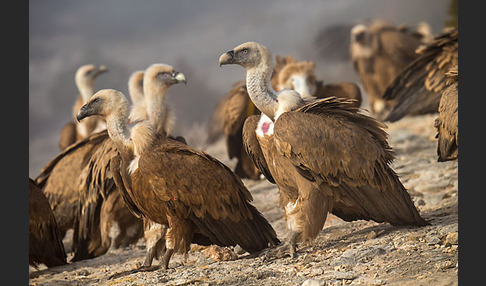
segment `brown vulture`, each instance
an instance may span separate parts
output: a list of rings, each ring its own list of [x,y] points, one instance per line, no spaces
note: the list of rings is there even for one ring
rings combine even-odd
[[[150,120],[142,122],[129,129],[127,125],[129,113],[127,98],[120,92],[112,89],[104,89],[96,93],[78,112],[78,120],[95,115],[106,118],[108,132],[120,154],[119,177],[116,182],[122,181],[126,192],[124,196],[132,211],[157,223],[168,226],[166,237],[166,249],[163,260],[163,268],[167,269],[171,257],[174,252],[188,253],[191,243],[198,237],[207,242],[221,246],[239,246],[251,253],[260,251],[279,242],[271,225],[251,203],[252,196],[242,182],[229,168],[209,154],[157,133],[154,125]],[[144,87],[148,108],[150,100]]]
[[[67,264],[65,251],[61,236],[54,215],[47,199],[35,182],[29,177],[29,265],[30,265],[38,269],[39,264],[43,264],[48,267],[64,265]]]
[[[358,24],[351,29],[350,52],[352,63],[368,96],[371,112],[378,119],[383,120],[393,106],[394,102],[383,100],[383,94],[386,89],[403,69],[418,56],[415,52],[415,49],[424,42],[426,37],[423,34],[412,31],[403,26],[394,26],[378,19],[368,24]]]
[[[381,129],[386,127],[377,120],[359,112],[360,110],[352,105],[352,100],[332,97],[314,100],[305,100],[294,90],[285,89],[277,93],[270,84],[272,61],[271,52],[263,45],[253,42],[246,42],[219,56],[219,65],[237,64],[246,69],[246,83],[250,99],[262,111],[262,115],[249,117],[246,121],[243,131],[244,144],[255,163],[266,177],[277,184],[280,194],[280,203],[285,211],[287,231],[286,244],[271,253],[278,253],[290,247],[290,253],[294,257],[297,242],[315,239],[325,222],[328,212],[332,213],[346,221],[361,219],[379,222],[388,222],[394,225],[422,226],[428,224],[420,215],[407,191],[390,165],[395,157],[387,141],[387,133]]]
[[[396,102],[396,104],[384,120],[394,122],[408,115],[415,115],[438,112],[439,102],[442,94],[447,87],[447,78],[446,74],[449,70],[458,64],[458,28],[454,28],[450,27],[445,29],[442,33],[438,35],[428,44],[420,47],[417,51],[417,58],[404,68],[394,81],[391,83],[384,93],[383,97],[387,100]]]
[[[457,65],[452,68],[445,75],[447,79],[446,83],[447,87],[443,90],[438,109],[439,115],[435,122],[435,126],[438,132],[435,138],[438,138],[437,153],[439,162],[454,160],[458,158],[458,67]]]
[[[63,126],[59,137],[59,141],[58,145],[61,151],[63,150],[68,146],[88,136],[92,133],[105,129],[104,121],[95,118],[86,122],[80,123],[75,120],[77,110],[94,94],[94,82],[98,76],[108,70],[106,66],[102,65],[98,66],[91,64],[89,64],[79,67],[75,75],[75,81],[79,94],[73,105],[72,112],[73,118]]]

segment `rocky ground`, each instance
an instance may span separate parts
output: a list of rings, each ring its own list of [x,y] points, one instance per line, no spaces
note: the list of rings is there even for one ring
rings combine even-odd
[[[180,254],[173,257],[167,271],[158,270],[125,275],[108,280],[111,275],[133,269],[141,265],[145,256],[143,240],[131,248],[114,250],[98,258],[72,263],[61,267],[30,269],[29,285],[307,285],[342,285],[346,284],[377,285],[458,285],[458,161],[437,163],[434,121],[437,115],[425,115],[402,119],[395,123],[388,123],[389,142],[397,154],[393,167],[410,193],[422,215],[431,225],[419,228],[394,227],[388,224],[365,221],[345,222],[331,215],[315,241],[306,245],[299,245],[297,258],[293,259],[289,257],[265,261],[261,257],[249,258],[247,253],[238,255],[231,249],[224,249],[193,247],[186,260]],[[285,238],[285,224],[283,211],[278,205],[278,192],[276,186],[264,180],[258,182],[244,180],[254,197],[254,204],[264,215],[272,225],[281,239]],[[220,142],[205,149],[230,166],[235,162],[228,161],[225,154],[224,143]],[[67,237],[64,243],[71,244]]]

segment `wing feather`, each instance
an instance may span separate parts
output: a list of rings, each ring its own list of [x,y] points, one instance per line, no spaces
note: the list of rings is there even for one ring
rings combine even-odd
[[[313,174],[315,181],[322,184],[320,188],[335,199],[336,203],[332,212],[346,220],[363,219],[372,219],[376,221],[387,221],[393,224],[403,224],[422,225],[426,223],[419,215],[409,195],[399,180],[397,175],[388,164],[394,159],[394,155],[387,142],[387,133],[381,129],[385,126],[375,119],[360,113],[346,100],[335,98],[327,98],[307,105],[295,111],[282,114],[275,123],[274,130],[274,136],[279,152],[290,160],[296,168],[306,168],[309,174]]]
[[[268,166],[266,162],[255,132],[260,116],[261,115],[255,115],[248,117],[245,121],[242,132],[243,136],[243,144],[247,153],[255,165],[260,171],[271,183],[275,184],[275,181],[270,172]]]

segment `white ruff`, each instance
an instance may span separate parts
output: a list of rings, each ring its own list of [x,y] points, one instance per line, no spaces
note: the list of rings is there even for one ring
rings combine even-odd
[[[138,168],[138,164],[140,156],[138,155],[136,155],[134,159],[130,162],[128,169],[129,174],[132,175]]]

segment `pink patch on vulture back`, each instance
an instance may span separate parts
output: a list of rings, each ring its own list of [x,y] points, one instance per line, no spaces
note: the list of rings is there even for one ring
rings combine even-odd
[[[267,133],[269,129],[270,125],[271,124],[266,122],[262,124],[262,129],[263,133]]]

